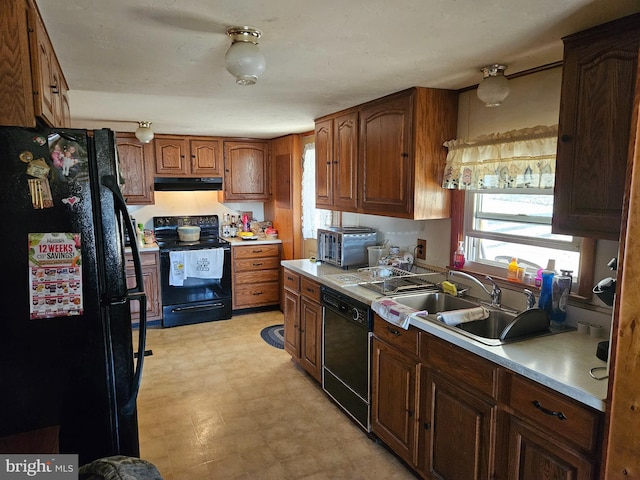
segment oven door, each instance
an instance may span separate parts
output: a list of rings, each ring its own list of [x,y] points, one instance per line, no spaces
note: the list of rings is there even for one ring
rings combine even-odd
[[[223,276],[219,279],[186,278],[181,286],[171,285],[169,281],[170,263],[170,250],[161,250],[160,255],[161,285],[161,294],[163,309],[163,327],[198,323],[232,318],[231,253],[230,248],[225,248],[224,257]]]

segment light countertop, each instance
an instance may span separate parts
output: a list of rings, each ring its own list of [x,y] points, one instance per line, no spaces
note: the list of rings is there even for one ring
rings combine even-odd
[[[139,246],[140,253],[149,252],[159,251],[159,247],[157,243],[153,242],[155,243],[150,244],[146,244],[143,246]],[[125,253],[132,253],[132,250],[130,246],[126,246],[128,247],[125,247]]]
[[[255,245],[266,244],[279,244],[283,242],[279,239],[275,239],[259,238],[255,240],[243,240],[239,237],[229,237],[224,239],[229,241],[232,247],[237,246]]]
[[[595,380],[589,374],[589,370],[594,367],[606,367],[607,363],[598,359],[595,355],[598,343],[603,338],[596,338],[574,331],[541,337],[499,346],[486,346],[428,320],[413,317],[411,321],[411,325],[458,346],[598,410],[605,411],[605,401],[607,393],[607,380]],[[281,261],[284,267],[302,275],[306,276],[360,301],[370,304],[375,299],[379,297],[376,292],[360,286],[342,286],[331,279],[331,275],[349,272],[338,268],[304,259]]]

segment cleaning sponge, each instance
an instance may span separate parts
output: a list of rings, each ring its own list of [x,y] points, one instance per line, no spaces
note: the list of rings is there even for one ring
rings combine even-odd
[[[450,294],[454,296],[457,296],[457,290],[456,286],[452,283],[448,281],[443,281],[441,284],[444,293],[446,293]]]

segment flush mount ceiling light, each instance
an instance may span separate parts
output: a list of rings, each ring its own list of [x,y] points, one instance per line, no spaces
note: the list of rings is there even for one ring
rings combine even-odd
[[[150,127],[152,122],[144,121],[138,121],[139,127],[136,129],[135,134],[136,138],[142,143],[150,143],[154,137],[154,133]]]
[[[257,45],[258,41],[262,34],[260,30],[247,26],[235,26],[227,28],[226,33],[233,41],[225,56],[225,62],[227,70],[236,78],[236,83],[240,85],[254,85],[257,81],[258,77],[265,71],[266,63],[265,57],[260,51]]]
[[[504,72],[507,68],[507,65],[495,64],[482,67],[483,79],[477,89],[477,97],[488,107],[495,107],[500,106],[503,100],[508,96],[510,91],[508,83],[508,79],[504,76]]]

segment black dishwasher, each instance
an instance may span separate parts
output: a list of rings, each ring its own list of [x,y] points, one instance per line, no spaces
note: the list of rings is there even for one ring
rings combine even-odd
[[[321,289],[323,310],[323,349],[322,388],[330,397],[366,431],[370,432],[370,414],[371,392],[370,379],[372,316],[369,306],[323,285]]]

